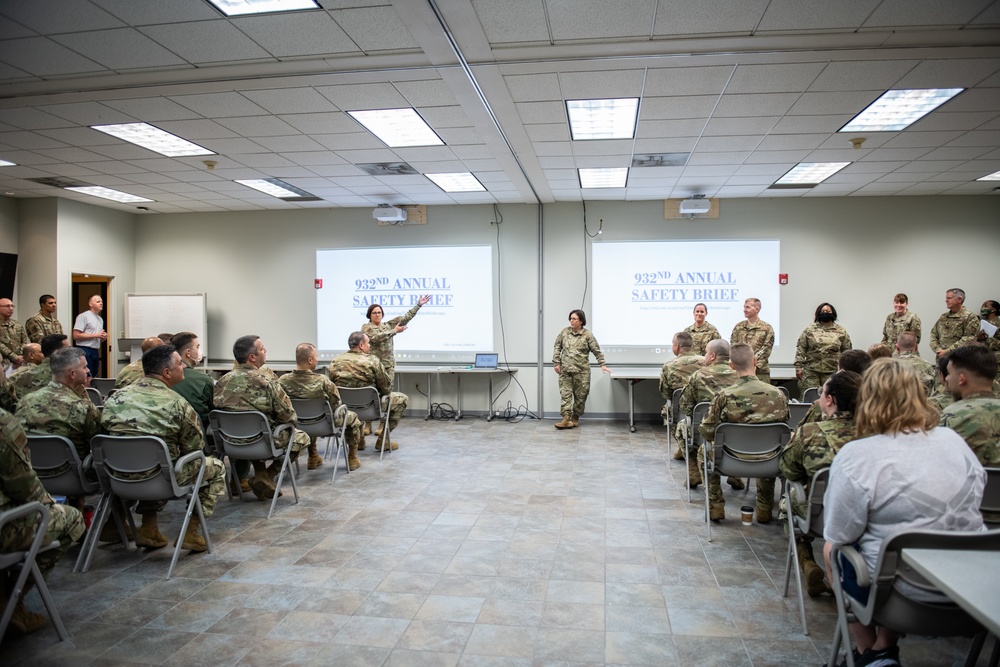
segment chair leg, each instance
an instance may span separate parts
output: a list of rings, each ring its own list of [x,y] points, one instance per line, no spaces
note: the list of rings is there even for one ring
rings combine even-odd
[[[788,518],[789,540],[789,546],[786,558],[786,569],[784,579],[784,589],[783,596],[787,598],[791,572],[794,569],[800,612],[800,618],[803,629],[803,634],[809,636],[804,606],[804,599],[801,570],[798,559],[798,549],[796,541],[796,533],[790,499],[786,503],[786,510]]]
[[[965,667],[975,667],[987,636],[988,632],[986,630],[975,635],[965,662]]]
[[[379,459],[381,462],[386,452],[387,448],[391,450],[390,430],[389,426],[388,415],[387,413],[384,418],[382,434],[379,440],[381,440],[381,449]],[[378,440],[376,442],[377,445]]]
[[[193,508],[197,505],[201,525],[204,526],[204,520],[201,512],[200,501],[198,493],[202,485],[206,465],[201,465],[190,492],[191,500],[188,502],[178,537],[176,539],[175,546],[171,561],[166,578],[168,580],[171,578],[189,525]]]
[[[32,562],[31,573],[40,596],[61,641],[64,641],[69,638],[68,633],[59,614],[55,603],[44,580],[36,563]]]
[[[846,662],[847,667],[855,667],[851,643],[851,637],[848,622],[849,608],[840,580],[840,571],[835,552],[831,558],[832,579],[831,584],[833,588],[837,605],[838,617],[829,660],[828,667],[835,667],[841,644],[845,644]]]
[[[994,643],[990,658],[989,660],[988,667],[997,667],[1000,662],[1000,636],[993,635]]]
[[[100,531],[108,517],[113,499],[113,494],[107,493],[102,495],[90,529],[87,533],[84,543],[74,568],[74,572],[79,571],[85,573],[89,570],[92,561],[93,553],[96,547],[99,537]]]
[[[703,474],[703,480],[705,495],[705,515],[708,534],[708,541],[712,542],[712,530],[710,514],[709,479],[708,461],[709,457],[709,452],[707,446],[704,449]]]

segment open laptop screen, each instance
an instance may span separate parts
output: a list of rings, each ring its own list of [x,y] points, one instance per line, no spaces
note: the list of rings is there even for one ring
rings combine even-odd
[[[475,368],[480,369],[493,369],[497,368],[498,362],[498,353],[477,353],[475,357]]]

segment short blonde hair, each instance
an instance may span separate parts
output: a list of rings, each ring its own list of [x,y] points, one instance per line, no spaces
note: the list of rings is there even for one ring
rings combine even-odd
[[[883,358],[875,361],[863,376],[855,417],[856,431],[859,438],[879,434],[896,435],[902,432],[928,431],[937,426],[940,418],[937,410],[930,403],[919,377],[911,366],[893,358]]]

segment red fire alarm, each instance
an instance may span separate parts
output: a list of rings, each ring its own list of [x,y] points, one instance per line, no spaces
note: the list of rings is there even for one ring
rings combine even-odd
[[[788,274],[779,274],[778,279],[779,277],[779,284],[783,285],[787,285],[788,283]]]
[[[314,281],[314,285],[315,289],[322,289],[323,285],[323,280],[320,278],[316,278]]]

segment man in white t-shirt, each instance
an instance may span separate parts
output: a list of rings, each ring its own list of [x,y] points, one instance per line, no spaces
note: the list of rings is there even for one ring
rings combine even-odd
[[[73,331],[73,337],[75,344],[83,350],[87,361],[87,365],[92,377],[99,377],[100,351],[103,341],[108,340],[108,335],[104,328],[104,320],[99,314],[103,309],[103,299],[98,295],[93,295],[88,302],[89,310],[80,313],[75,320]]]

